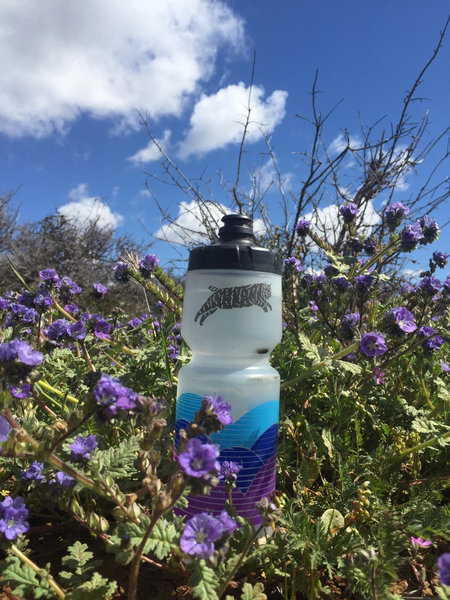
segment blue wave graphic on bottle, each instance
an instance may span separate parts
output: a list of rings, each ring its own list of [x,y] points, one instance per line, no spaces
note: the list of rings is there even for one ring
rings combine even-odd
[[[206,443],[211,440],[220,446],[219,462],[233,461],[242,467],[237,477],[236,488],[232,490],[233,505],[240,515],[258,524],[261,520],[254,504],[264,497],[269,497],[275,487],[279,402],[274,400],[266,402],[252,409],[243,415],[236,421],[226,426],[221,432],[211,435],[210,440],[205,436],[203,440]],[[182,512],[189,516],[203,511],[218,514],[223,508],[228,495],[223,482],[211,490],[209,496],[189,497],[189,507]],[[175,448],[179,440],[179,430],[186,427],[193,420],[195,412],[199,409],[202,398],[194,394],[182,394],[177,402],[177,412],[175,438]]]

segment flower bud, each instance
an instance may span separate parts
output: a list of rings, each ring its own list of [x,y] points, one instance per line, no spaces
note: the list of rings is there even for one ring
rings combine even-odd
[[[74,496],[71,500],[70,505],[70,511],[76,516],[84,520],[85,514],[84,510],[81,506],[78,501]]]

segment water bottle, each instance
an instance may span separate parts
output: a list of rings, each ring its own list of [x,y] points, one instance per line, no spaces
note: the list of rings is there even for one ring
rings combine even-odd
[[[199,408],[203,397],[222,395],[224,401],[230,403],[233,422],[218,433],[211,435],[211,440],[220,447],[219,463],[232,461],[241,467],[232,494],[232,501],[237,513],[257,525],[262,521],[254,504],[264,497],[269,497],[275,487],[277,438],[280,381],[278,373],[269,364],[270,352],[280,340],[282,331],[281,306],[281,259],[279,255],[255,244],[251,218],[241,214],[229,214],[222,218],[224,226],[219,229],[219,239],[217,243],[191,250],[186,278],[181,333],[192,352],[192,360],[179,371],[177,396],[175,445],[178,443],[180,428],[185,428]],[[206,496],[188,497],[188,507],[182,511],[189,517],[202,511],[216,516],[222,511],[229,496],[223,481]]]

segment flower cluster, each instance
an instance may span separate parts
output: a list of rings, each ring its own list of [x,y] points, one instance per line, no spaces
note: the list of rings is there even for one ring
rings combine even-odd
[[[289,257],[284,260],[285,264],[291,266],[294,270],[297,273],[302,271],[303,269],[300,262],[298,258],[293,257]]]
[[[29,523],[25,520],[28,516],[28,510],[22,497],[18,496],[13,500],[11,496],[7,496],[0,504],[0,532],[4,535],[7,540],[11,541],[17,538],[21,534],[26,533],[29,529]]]
[[[71,454],[71,462],[87,461],[91,458],[91,454],[97,446],[96,436],[93,434],[86,436],[79,435],[75,439],[69,446]]]
[[[159,262],[159,260],[154,254],[150,254],[145,256],[139,263],[139,271],[141,275],[145,278],[149,278],[152,272]]]
[[[92,391],[95,402],[102,407],[104,416],[108,419],[117,416],[121,413],[135,409],[137,396],[132,390],[122,385],[119,380],[103,373]]]
[[[345,223],[349,224],[353,222],[357,215],[359,211],[358,206],[354,203],[351,202],[347,204],[340,207],[339,211]]]
[[[231,535],[238,527],[236,522],[224,509],[216,518],[206,513],[200,513],[191,518],[187,521],[180,539],[180,547],[182,551],[191,556],[195,556],[202,559],[206,559],[210,557],[214,554],[216,544],[221,538],[225,538]]]
[[[394,231],[398,227],[402,221],[404,217],[408,215],[410,210],[409,207],[400,202],[395,202],[387,207],[385,211],[385,219],[390,231]]]
[[[300,219],[297,223],[295,227],[295,230],[300,237],[305,237],[307,236],[310,230],[311,225],[311,221],[306,219]]]

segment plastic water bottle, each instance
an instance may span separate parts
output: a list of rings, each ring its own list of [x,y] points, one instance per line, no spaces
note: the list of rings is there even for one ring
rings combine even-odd
[[[230,403],[233,422],[218,433],[211,435],[212,442],[220,446],[219,462],[232,461],[241,467],[232,494],[233,506],[239,514],[257,524],[262,521],[254,504],[270,494],[275,489],[277,436],[279,409],[279,375],[269,364],[270,352],[280,340],[282,331],[281,306],[281,257],[270,250],[257,246],[253,237],[252,220],[245,215],[231,214],[221,218],[225,225],[219,229],[219,241],[213,245],[199,247],[191,251],[186,279],[181,332],[192,353],[192,360],[179,371],[176,416],[176,445],[179,429],[187,426],[200,406],[203,396],[223,396],[224,401]],[[207,512],[213,515],[219,514],[229,496],[222,481],[208,496],[188,497],[189,505],[183,512],[189,517],[199,512]]]

